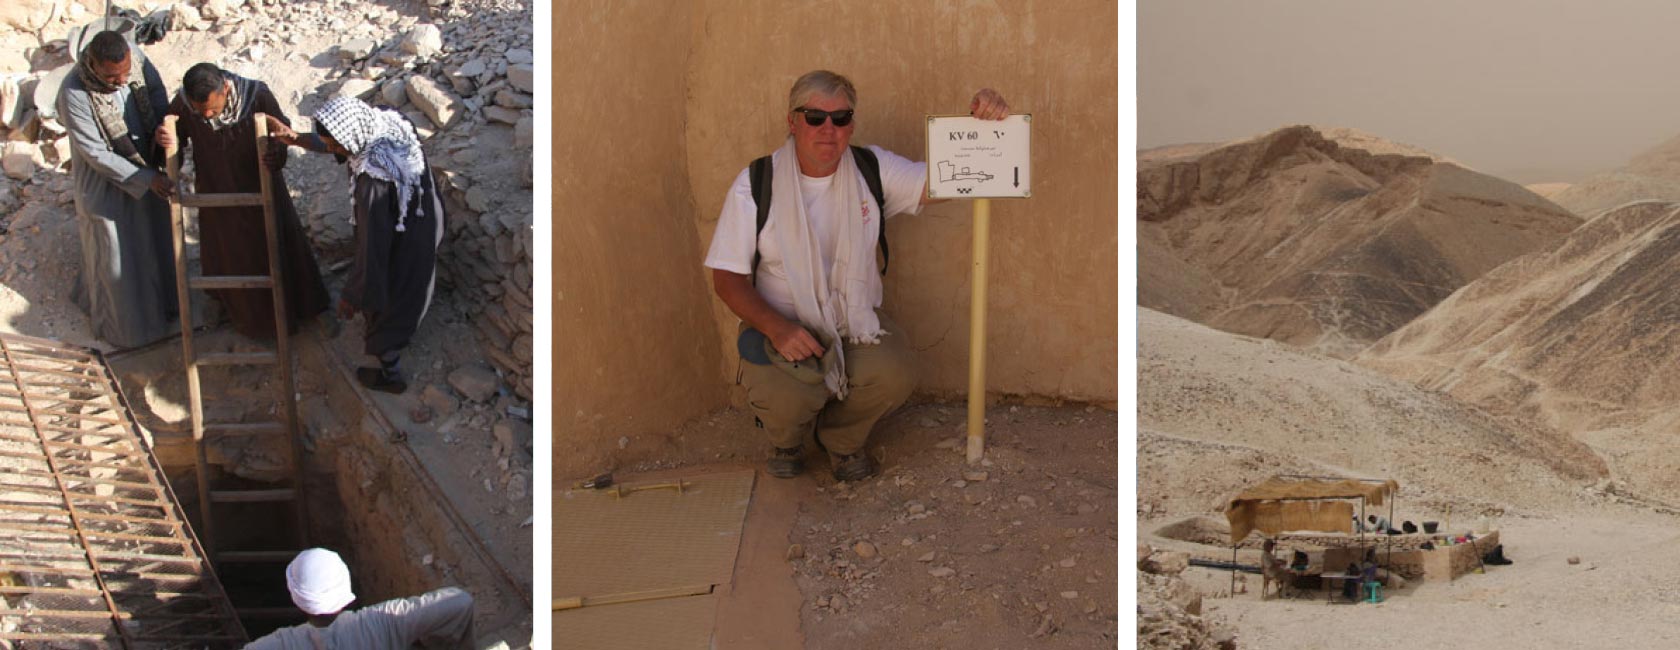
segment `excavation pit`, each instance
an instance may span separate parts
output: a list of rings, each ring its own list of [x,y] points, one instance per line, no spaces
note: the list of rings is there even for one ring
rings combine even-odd
[[[260,509],[246,503],[216,504],[214,514],[223,545],[243,552],[233,557],[207,549],[193,533],[201,524],[189,429],[169,420],[168,395],[180,370],[179,345],[164,345],[107,361],[95,351],[24,337],[0,336],[0,464],[7,468],[0,503],[0,558],[4,558],[0,638],[19,648],[235,648],[278,627],[303,622],[285,589],[284,566],[297,549],[289,507]],[[480,646],[500,641],[519,648],[530,639],[529,568],[504,566],[429,473],[377,402],[353,385],[349,368],[329,351],[330,342],[309,341],[295,347],[305,452],[304,481],[308,518],[307,544],[335,549],[350,565],[358,598],[352,608],[448,586],[459,586],[474,594]],[[259,448],[218,449],[212,471],[248,489],[271,485],[249,475],[275,474],[271,456]],[[205,408],[252,403],[265,378],[229,376],[206,382]]]

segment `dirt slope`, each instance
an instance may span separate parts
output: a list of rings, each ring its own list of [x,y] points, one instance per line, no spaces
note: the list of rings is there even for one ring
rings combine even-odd
[[[1603,464],[1585,447],[1552,430],[1497,417],[1348,362],[1294,350],[1277,342],[1227,334],[1148,309],[1140,309],[1138,391],[1139,529],[1151,528],[1142,521],[1218,512],[1231,492],[1276,473],[1325,474],[1395,478],[1402,485],[1397,513],[1406,518],[1430,518],[1452,505],[1455,512],[1536,513],[1576,501],[1579,488],[1603,476]]]
[[[1598,174],[1578,182],[1550,197],[1553,201],[1583,217],[1590,218],[1602,212],[1631,202],[1647,200],[1680,201],[1680,135],[1636,156],[1623,167]]]
[[[1580,223],[1576,216],[1518,186],[1350,129],[1323,131],[1297,125],[1203,152],[1197,147],[1163,148],[1140,154],[1138,210],[1140,251],[1139,304],[1237,333],[1270,338],[1346,357],[1417,316],[1464,284],[1509,259],[1548,246]]]
[[[1680,480],[1670,471],[1680,454],[1670,451],[1674,421],[1680,416],[1680,375],[1671,362],[1680,350],[1680,333],[1673,326],[1680,312],[1674,288],[1680,281],[1680,203],[1644,202],[1613,209],[1585,225],[1555,248],[1520,258],[1472,283],[1427,314],[1379,342],[1357,360],[1362,364],[1499,413],[1508,413],[1549,423],[1598,448],[1611,462],[1614,476],[1632,491],[1670,502],[1680,501]]]

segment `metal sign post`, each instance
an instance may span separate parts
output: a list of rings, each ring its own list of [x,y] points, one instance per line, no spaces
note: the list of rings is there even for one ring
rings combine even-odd
[[[968,116],[928,116],[927,121],[928,197],[934,199],[973,199],[973,244],[971,273],[970,360],[968,395],[966,460],[969,465],[979,464],[984,456],[986,318],[989,240],[990,198],[1026,198],[1031,196],[1030,136],[1031,114],[1015,114],[1001,120],[983,120]]]
[[[971,318],[966,460],[970,466],[981,462],[984,451],[985,371],[986,314],[989,238],[990,198],[980,198],[973,201],[973,244],[971,278]]]

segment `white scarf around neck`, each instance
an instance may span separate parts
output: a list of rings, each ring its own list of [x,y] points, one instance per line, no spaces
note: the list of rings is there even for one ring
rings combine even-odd
[[[824,199],[829,203],[829,213],[838,219],[832,269],[820,269],[822,257],[806,213],[794,140],[791,136],[771,157],[774,172],[768,224],[774,224],[798,322],[813,329],[824,346],[834,346],[837,362],[826,368],[824,384],[841,400],[849,393],[841,340],[855,344],[875,344],[884,333],[876,314],[874,297],[881,295],[881,278],[876,269],[874,249],[882,223],[879,213],[866,224],[861,211],[857,169],[850,149],[845,150]]]

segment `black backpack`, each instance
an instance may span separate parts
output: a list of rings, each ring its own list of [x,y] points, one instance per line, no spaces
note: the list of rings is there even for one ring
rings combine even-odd
[[[864,147],[850,146],[857,167],[876,202],[881,221],[878,236],[878,245],[881,251],[882,263],[881,274],[885,276],[890,259],[885,225],[886,209],[878,159],[872,151]],[[773,183],[773,168],[770,155],[753,160],[749,168],[751,191],[757,210],[757,226],[755,232],[755,251],[752,266],[754,281],[761,256],[757,249],[757,234],[762,232],[767,223],[771,199],[771,187]]]

